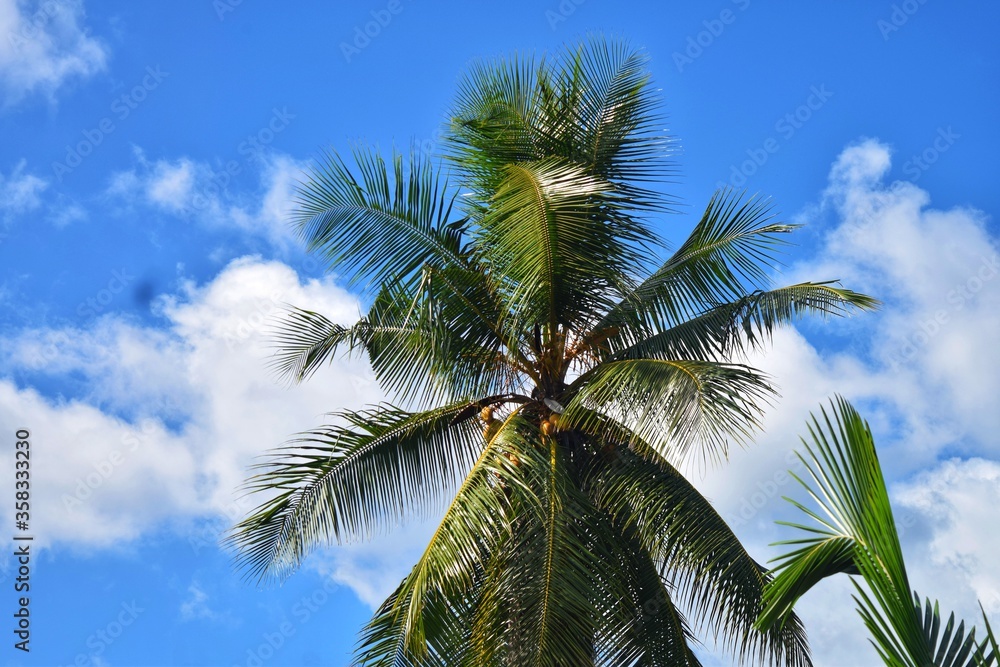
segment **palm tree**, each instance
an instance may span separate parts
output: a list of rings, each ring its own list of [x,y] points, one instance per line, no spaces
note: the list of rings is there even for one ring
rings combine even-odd
[[[796,547],[776,560],[775,577],[765,588],[766,607],[758,620],[758,628],[773,630],[787,620],[795,602],[823,578],[842,573],[861,576],[868,590],[852,578],[857,594],[858,611],[884,664],[891,667],[988,667],[1000,660],[1000,649],[984,611],[986,637],[978,643],[974,626],[966,632],[964,620],[955,629],[955,616],[952,612],[942,632],[939,604],[928,599],[922,604],[919,596],[910,586],[890,502],[869,426],[849,402],[838,396],[831,404],[832,418],[823,408],[821,421],[814,416],[809,429],[813,445],[805,443],[807,456],[799,455],[818,491],[789,471],[815,500],[826,519],[795,500],[788,500],[811,518],[812,526],[781,522],[808,535],[776,544]]]
[[[462,85],[446,131],[447,156],[457,188],[424,160],[355,149],[354,170],[336,154],[326,155],[299,190],[296,224],[306,243],[371,300],[367,314],[351,327],[340,326],[318,313],[293,308],[277,331],[276,369],[294,382],[305,380],[336,353],[364,354],[394,404],[336,413],[333,423],[309,432],[262,463],[246,487],[265,499],[230,536],[248,576],[263,581],[288,575],[314,546],[363,539],[417,516],[444,516],[421,558],[364,629],[355,660],[367,665],[698,665],[692,646],[706,633],[745,662],[809,664],[804,631],[794,616],[776,630],[755,630],[767,577],[712,506],[678,470],[693,457],[724,458],[731,442],[747,442],[773,389],[765,375],[732,359],[767,343],[772,330],[803,313],[837,314],[875,306],[873,299],[828,283],[803,283],[771,290],[766,275],[789,225],[775,221],[765,202],[729,192],[715,194],[690,236],[664,263],[655,262],[657,242],[645,217],[669,209],[671,202],[652,187],[671,169],[643,56],[620,44],[596,39],[540,64],[521,57],[476,65]]]

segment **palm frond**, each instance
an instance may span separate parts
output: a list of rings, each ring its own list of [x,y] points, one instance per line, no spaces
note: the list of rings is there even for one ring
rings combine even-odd
[[[707,626],[726,648],[739,658],[740,664],[773,662],[789,665],[810,665],[804,631],[799,620],[791,616],[785,625],[758,632],[753,624],[763,607],[761,597],[769,578],[764,568],[752,559],[722,518],[690,482],[662,457],[647,458],[637,454],[622,443],[594,465],[583,481],[596,506],[610,513],[619,524],[634,526],[639,540],[677,590],[676,600],[690,609],[689,617],[696,628]]]
[[[813,486],[796,477],[824,515],[820,515],[796,501],[790,501],[816,523],[812,525],[785,524],[809,533],[808,537],[777,543],[796,547],[777,559],[776,575],[765,593],[766,607],[756,623],[762,628],[779,626],[798,598],[824,577],[843,572],[860,575],[867,586],[863,587],[853,580],[859,612],[872,637],[872,642],[885,664],[902,667],[969,667],[995,664],[996,651],[988,655],[990,637],[977,644],[974,627],[967,632],[963,621],[956,627],[953,613],[942,631],[939,607],[928,600],[924,606],[910,587],[886,486],[869,427],[849,402],[839,396],[831,401],[831,415],[823,407],[821,420],[814,415],[809,426],[811,444],[803,439],[807,457],[800,454]]]
[[[339,348],[347,343],[350,349],[355,339],[350,329],[334,322],[319,313],[291,306],[286,311],[284,318],[275,326],[270,338],[277,351],[269,361],[269,366],[280,379],[294,383],[299,383],[309,378],[325,363],[331,361]]]
[[[663,208],[664,196],[640,185],[671,173],[670,140],[663,132],[658,98],[650,86],[645,56],[622,42],[595,37],[581,47],[568,49],[562,56],[538,62],[523,56],[474,64],[461,86],[446,135],[450,159],[473,188],[480,202],[488,200],[499,184],[497,174],[504,165],[558,158],[574,163],[590,175],[612,183],[619,194],[628,197],[634,208]]]
[[[739,194],[727,190],[716,193],[689,237],[667,261],[608,312],[595,328],[621,327],[626,332],[630,329],[638,329],[633,338],[640,338],[701,314],[709,308],[740,298],[753,291],[767,286],[767,271],[774,260],[774,251],[783,244],[781,236],[793,230],[795,226],[775,222],[768,201],[752,198],[744,201]]]
[[[659,180],[672,173],[672,166],[668,159],[672,141],[661,129],[665,119],[660,110],[660,100],[652,88],[645,53],[631,49],[625,42],[594,38],[566,52],[561,61],[563,74],[560,82],[564,97],[575,102],[562,117],[571,119],[573,128],[567,151],[580,151],[566,156],[588,166],[592,172],[613,183],[639,207],[658,207],[662,198],[637,185],[648,181]]]
[[[628,595],[612,598],[601,610],[601,616],[604,620],[600,629],[602,647],[600,664],[613,665],[701,667],[693,648],[701,644],[692,630],[652,557],[632,526],[617,525],[620,536],[616,541],[612,560],[617,566],[606,570],[604,576],[620,577],[624,582]]]
[[[638,358],[607,362],[576,379],[568,391],[573,397],[567,408],[566,417],[569,425],[587,429],[587,416],[576,411],[579,406],[605,414],[627,427],[671,461],[678,463],[684,460],[692,446],[698,443],[704,456],[716,459],[727,456],[729,439],[741,443],[747,441],[759,425],[762,411],[761,404],[774,392],[764,375],[748,366],[701,361]]]
[[[517,471],[507,454],[516,450],[526,456],[519,434],[526,426],[515,410],[489,439],[466,476],[423,554],[397,591],[391,606],[385,605],[366,630],[364,664],[387,665],[399,653],[415,664],[421,664],[429,655],[427,624],[433,622],[434,602],[469,595],[488,560],[491,546],[500,543],[509,534],[511,514],[508,500],[497,480],[508,479]],[[373,653],[371,647],[383,647]]]
[[[626,343],[623,336],[608,338],[604,360],[611,361],[639,358],[722,360],[744,353],[763,350],[770,341],[774,330],[808,314],[825,316],[849,314],[853,310],[872,310],[879,304],[871,297],[826,283],[801,283],[767,291],[756,292],[725,304],[717,306],[698,316],[617,349],[612,346]]]
[[[614,213],[623,202],[608,183],[585,173],[581,168],[565,161],[548,160],[541,162],[508,165],[492,199],[490,213],[481,221],[477,247],[495,271],[504,276],[510,287],[509,308],[518,320],[577,328],[609,307],[630,279],[628,271],[642,260],[636,245],[645,233],[641,225]]]
[[[284,578],[315,546],[366,539],[402,521],[404,517],[425,514],[441,504],[482,449],[482,440],[468,404],[462,403],[414,415],[390,406],[365,411],[336,413],[347,425],[333,425],[303,434],[294,444],[275,450],[267,461],[255,466],[261,471],[249,478],[243,487],[248,493],[265,495],[266,499],[233,529],[228,541],[238,550],[237,562],[249,578],[263,580]],[[482,405],[493,402],[500,397],[487,397]]]
[[[450,219],[455,196],[426,159],[412,156],[406,168],[400,155],[394,153],[390,165],[376,152],[359,148],[352,154],[361,178],[357,179],[339,155],[331,152],[321,159],[298,189],[293,221],[307,248],[326,259],[331,269],[349,276],[351,285],[382,286],[386,281],[405,279],[426,263],[440,266],[465,264],[461,250],[464,221]]]

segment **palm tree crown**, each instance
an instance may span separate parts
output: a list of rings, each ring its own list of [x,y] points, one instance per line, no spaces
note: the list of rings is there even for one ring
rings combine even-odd
[[[716,193],[689,238],[662,264],[652,263],[658,243],[645,219],[672,206],[653,186],[670,171],[669,150],[642,55],[621,44],[595,39],[552,60],[508,59],[475,66],[461,86],[445,135],[452,182],[425,160],[356,149],[352,167],[334,153],[326,157],[299,190],[296,224],[309,247],[357,285],[372,304],[363,319],[346,328],[314,312],[293,308],[278,330],[275,368],[292,380],[303,381],[339,351],[363,353],[394,404],[337,413],[334,423],[309,432],[268,459],[246,485],[266,500],[234,529],[232,539],[250,576],[265,579],[290,573],[314,545],[363,539],[415,516],[445,514],[421,558],[365,629],[355,659],[366,665],[695,665],[695,633],[707,632],[746,662],[808,665],[804,632],[794,615],[771,631],[754,628],[768,575],[678,468],[694,452],[715,459],[752,434],[772,388],[765,375],[732,359],[767,342],[771,330],[805,312],[836,314],[875,306],[873,299],[825,282],[772,289],[766,279],[773,253],[792,226],[776,222],[765,203],[729,192]]]

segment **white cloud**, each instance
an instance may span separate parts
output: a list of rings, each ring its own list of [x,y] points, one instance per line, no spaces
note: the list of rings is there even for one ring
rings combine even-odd
[[[82,0],[0,0],[0,90],[3,96],[3,106],[9,106],[36,92],[54,99],[56,91],[70,80],[86,78],[105,69],[109,54],[106,45],[89,35],[87,29],[82,25],[85,14]]]
[[[8,175],[0,174],[0,221],[9,224],[18,217],[29,213],[33,214],[41,208],[45,209],[45,220],[58,228],[62,228],[74,222],[88,218],[84,208],[64,195],[55,193],[48,197],[48,201],[43,201],[42,195],[49,189],[50,182],[27,171],[27,161],[22,159],[13,167]]]
[[[806,418],[836,392],[849,397],[871,423],[900,518],[910,520],[902,537],[915,587],[972,620],[976,595],[995,610],[1000,581],[994,556],[1000,546],[986,530],[997,502],[1000,417],[994,403],[1000,389],[1000,350],[994,343],[1000,327],[1000,282],[992,269],[999,244],[982,213],[968,208],[933,210],[929,194],[909,183],[885,184],[892,156],[886,146],[871,140],[847,148],[835,163],[819,207],[835,219],[817,256],[792,268],[784,282],[835,278],[886,301],[881,313],[825,322],[820,330],[833,336],[831,344],[817,347],[800,330],[786,329],[775,334],[774,352],[750,360],[773,376],[783,396],[768,414],[760,442],[697,482],[762,562],[778,553],[766,544],[789,535],[773,526],[773,518],[795,516],[780,497],[800,493],[783,472],[795,463],[788,456],[806,430]],[[29,330],[0,349],[5,366],[86,380],[87,392],[71,400],[54,401],[0,379],[0,421],[33,426],[38,447],[39,529],[68,543],[101,546],[137,537],[157,524],[237,511],[232,495],[252,455],[321,420],[321,413],[380,399],[361,365],[343,362],[292,392],[279,388],[266,373],[259,327],[280,301],[295,302],[349,323],[359,315],[356,299],[327,282],[302,282],[283,264],[245,258],[230,265],[208,285],[187,284],[159,305],[166,326],[159,330],[107,315],[78,330]],[[289,157],[272,156],[262,170],[257,202],[229,193],[207,164],[185,159],[149,163],[141,157],[135,169],[117,175],[108,192],[117,197],[177,215],[182,205],[203,224],[220,224],[281,239],[290,181],[301,166]],[[430,526],[419,524],[372,544],[332,550],[321,559],[327,572],[373,606],[393,588],[425,544]],[[850,596],[850,582],[841,577],[822,584],[802,600],[801,613],[810,631],[818,665],[876,664]],[[79,507],[70,513],[59,500],[100,469],[116,448],[128,454]],[[200,193],[206,205],[196,209],[192,202]]]
[[[916,516],[912,521],[915,546],[908,564],[915,573],[913,585],[922,596],[941,599],[943,609],[954,610],[972,621],[979,614],[976,599],[981,600],[988,613],[1000,614],[1000,535],[997,510],[1000,505],[1000,461],[973,458],[968,460],[950,459],[929,470],[922,472],[894,488],[893,498],[901,514],[911,513]]]
[[[235,173],[226,168],[214,169],[208,163],[183,157],[173,161],[162,159],[149,162],[141,149],[136,149],[137,164],[134,168],[113,174],[107,189],[107,194],[129,205],[149,206],[186,220],[194,220],[208,227],[228,227],[266,239],[280,248],[288,247],[293,235],[287,222],[295,184],[306,164],[283,154],[262,152],[245,164],[235,163]]]
[[[174,164],[161,161],[157,163],[147,182],[146,195],[150,201],[169,210],[176,211],[184,210],[190,200],[192,188],[194,184],[194,165],[190,160],[182,159]]]
[[[897,520],[904,521],[903,542],[914,587],[975,624],[977,598],[1000,607],[1000,569],[995,564],[1000,545],[994,539],[1000,458],[1000,418],[995,398],[1000,392],[1000,349],[995,344],[1000,325],[1000,268],[996,264],[1000,240],[988,229],[986,215],[970,208],[933,209],[929,193],[907,182],[884,183],[892,159],[888,147],[870,139],[846,149],[834,163],[820,209],[835,218],[819,255],[795,266],[781,282],[841,278],[846,286],[872,294],[885,302],[881,312],[806,328],[834,335],[822,353],[797,330],[785,329],[775,335],[773,351],[750,361],[772,375],[783,396],[766,418],[764,433],[750,450],[736,452],[725,466],[710,472],[699,484],[762,562],[780,553],[766,544],[792,535],[772,524],[775,518],[800,519],[780,496],[804,497],[804,492],[784,472],[799,465],[790,454],[806,431],[806,418],[837,392],[849,398],[871,424],[885,474],[892,485]],[[800,612],[807,626],[818,665],[877,664],[850,597],[851,587],[845,580],[824,582],[802,600]]]
[[[188,589],[189,596],[181,605],[179,609],[182,619],[186,620],[201,619],[210,619],[215,616],[214,612],[207,606],[208,596],[201,588],[196,581],[190,585]]]
[[[67,203],[59,206],[54,206],[50,207],[50,214],[47,219],[57,228],[63,228],[75,222],[88,219],[87,211],[80,205],[73,203]]]
[[[42,203],[39,195],[48,187],[47,181],[34,175],[25,173],[26,160],[20,160],[6,177],[0,172],[0,213],[6,221],[14,215],[20,214],[34,210],[40,207]]]
[[[45,374],[55,379],[82,378],[83,391],[72,399],[54,400],[0,378],[0,421],[32,429],[32,477],[37,480],[32,519],[40,543],[105,548],[137,538],[159,525],[177,525],[232,510],[236,490],[253,458],[305,428],[322,424],[326,412],[381,400],[361,362],[338,360],[307,384],[290,390],[278,385],[264,365],[269,349],[260,334],[279,303],[289,302],[323,312],[342,324],[355,321],[359,308],[353,297],[328,282],[312,280],[304,284],[283,264],[247,258],[233,262],[208,285],[185,284],[180,294],[159,303],[166,327],[160,329],[141,325],[107,314],[81,329],[32,329],[0,344],[3,368]]]
[[[437,526],[440,522],[440,517],[424,521],[415,521],[394,530],[389,534],[376,537],[368,542],[341,546],[323,551],[313,561],[319,573],[352,589],[361,601],[375,609],[392,593],[424,552]]]

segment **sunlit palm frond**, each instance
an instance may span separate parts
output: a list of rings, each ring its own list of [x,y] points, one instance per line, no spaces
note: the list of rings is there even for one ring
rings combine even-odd
[[[493,269],[512,286],[509,307],[518,320],[578,328],[611,305],[629,280],[629,268],[639,265],[640,257],[634,244],[641,236],[641,227],[614,216],[614,209],[624,204],[608,183],[585,173],[580,167],[564,161],[549,161],[509,165],[492,201],[491,212],[482,220],[478,248]]]
[[[722,518],[686,478],[664,459],[641,457],[623,444],[610,452],[606,463],[594,466],[584,482],[596,505],[610,513],[622,524],[634,526],[639,541],[677,591],[673,597],[690,609],[689,617],[694,628],[708,627],[724,646],[740,659],[740,663],[810,665],[804,631],[799,620],[791,616],[785,625],[762,632],[754,629],[754,622],[763,608],[761,595],[769,579],[765,569],[752,559]]]
[[[620,191],[627,194],[637,208],[658,207],[663,199],[638,185],[650,181],[657,181],[673,172],[668,158],[671,140],[662,129],[664,122],[657,93],[649,84],[649,74],[646,54],[631,48],[624,42],[593,38],[585,44],[567,51],[562,62],[564,96],[575,100],[571,116],[574,127],[572,146],[578,153],[573,159],[586,165],[603,178],[616,184]]]
[[[520,432],[527,427],[515,411],[496,431],[485,445],[462,483],[422,556],[397,590],[391,603],[387,602],[367,627],[358,655],[361,665],[395,665],[400,657],[416,664],[424,664],[430,654],[426,624],[434,622],[434,603],[469,595],[486,564],[492,547],[502,542],[509,535],[511,514],[508,500],[497,480],[510,478],[514,465],[507,456],[508,451],[520,451],[527,456],[521,444]]]
[[[821,419],[814,416],[809,427],[811,443],[803,440],[807,455],[799,455],[813,484],[797,477],[822,514],[794,501],[790,501],[816,523],[809,525],[784,523],[806,533],[810,536],[778,543],[796,547],[777,559],[776,576],[765,592],[766,608],[756,623],[762,628],[780,626],[799,598],[824,577],[840,573],[859,574],[867,586],[863,587],[854,581],[858,610],[884,663],[896,667],[981,667],[994,664],[998,656],[988,622],[986,639],[978,644],[973,627],[966,631],[964,621],[956,627],[953,613],[942,631],[939,607],[927,600],[924,606],[910,586],[885,482],[869,426],[843,397],[834,398],[830,413],[823,407]]]

